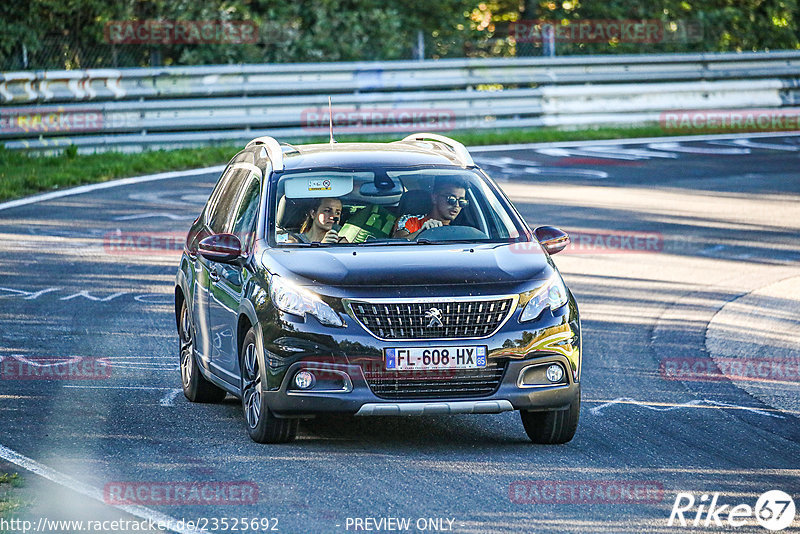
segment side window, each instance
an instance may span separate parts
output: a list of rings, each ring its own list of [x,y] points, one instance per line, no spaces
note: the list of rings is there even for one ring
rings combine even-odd
[[[230,175],[225,182],[220,184],[219,193],[215,192],[215,196],[212,200],[209,211],[207,215],[207,222],[212,234],[216,234],[228,232],[231,225],[231,219],[235,208],[238,195],[243,181],[249,174],[249,170],[239,169],[233,169]]]
[[[260,204],[260,197],[261,183],[257,178],[255,173],[250,172],[244,186],[244,190],[242,194],[236,210],[232,232],[239,237],[242,243],[243,250],[249,250],[252,243],[254,232],[254,225]]]
[[[213,212],[219,197],[222,190],[226,188],[226,184],[229,182],[233,172],[233,168],[229,165],[223,172],[217,182],[206,204],[205,218],[205,222],[208,223],[211,213]]]

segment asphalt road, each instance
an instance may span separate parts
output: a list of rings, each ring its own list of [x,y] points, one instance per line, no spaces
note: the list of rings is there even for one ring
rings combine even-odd
[[[543,146],[472,151],[478,161],[501,185],[531,225],[550,224],[567,229],[582,245],[554,258],[581,306],[584,334],[583,407],[576,439],[563,446],[530,445],[517,414],[399,418],[334,417],[302,423],[296,443],[278,446],[258,445],[248,439],[239,403],[230,397],[222,405],[191,405],[178,390],[180,384],[172,296],[178,254],[168,245],[186,232],[217,178],[208,173],[103,189],[0,210],[0,355],[3,365],[42,369],[56,360],[106,358],[112,372],[92,380],[0,379],[0,471],[18,471],[26,478],[27,519],[105,519],[168,516],[175,519],[277,518],[277,532],[332,532],[361,531],[398,532],[398,523],[376,523],[382,518],[409,518],[411,531],[494,532],[767,532],[752,517],[738,529],[729,524],[691,527],[667,526],[677,493],[718,494],[718,504],[754,504],[768,489],[788,492],[800,508],[800,379],[779,365],[800,359],[798,317],[800,262],[800,136],[773,137],[733,140]],[[148,504],[123,510],[110,503],[109,487],[135,481],[147,484],[201,481],[257,488],[257,498],[236,505]],[[704,378],[669,374],[670,365],[721,366],[730,360],[772,364],[769,374]],[[162,239],[132,247],[117,246],[124,237],[154,235]],[[696,506],[685,514],[694,521]]]

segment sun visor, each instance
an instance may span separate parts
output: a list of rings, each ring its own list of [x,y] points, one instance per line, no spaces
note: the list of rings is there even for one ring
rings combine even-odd
[[[353,191],[354,178],[362,180],[371,180],[373,175],[369,172],[361,173],[345,173],[327,172],[311,173],[306,172],[295,178],[288,178],[284,180],[285,195],[290,198],[313,198],[336,197],[347,195]]]

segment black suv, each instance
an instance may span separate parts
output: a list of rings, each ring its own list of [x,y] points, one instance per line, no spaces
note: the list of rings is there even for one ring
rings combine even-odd
[[[180,341],[180,365],[184,395],[193,402],[219,402],[229,393],[241,399],[249,434],[255,442],[285,442],[295,438],[299,419],[327,414],[394,415],[519,412],[528,437],[536,443],[563,443],[572,439],[578,423],[580,407],[581,341],[578,307],[550,256],[569,244],[566,233],[545,225],[532,232],[498,186],[475,165],[465,146],[444,136],[425,133],[390,143],[338,143],[291,146],[269,137],[256,138],[231,160],[189,233],[176,280],[175,307]]]

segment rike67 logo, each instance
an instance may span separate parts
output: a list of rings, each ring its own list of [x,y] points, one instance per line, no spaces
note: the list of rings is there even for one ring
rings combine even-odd
[[[720,493],[702,494],[698,500],[692,493],[678,492],[668,522],[668,526],[717,528],[722,527],[737,527],[754,525],[753,519],[764,528],[773,531],[779,531],[791,526],[794,520],[796,510],[794,501],[790,495],[780,490],[773,490],[763,493],[752,508],[749,504],[723,504],[719,501]]]

